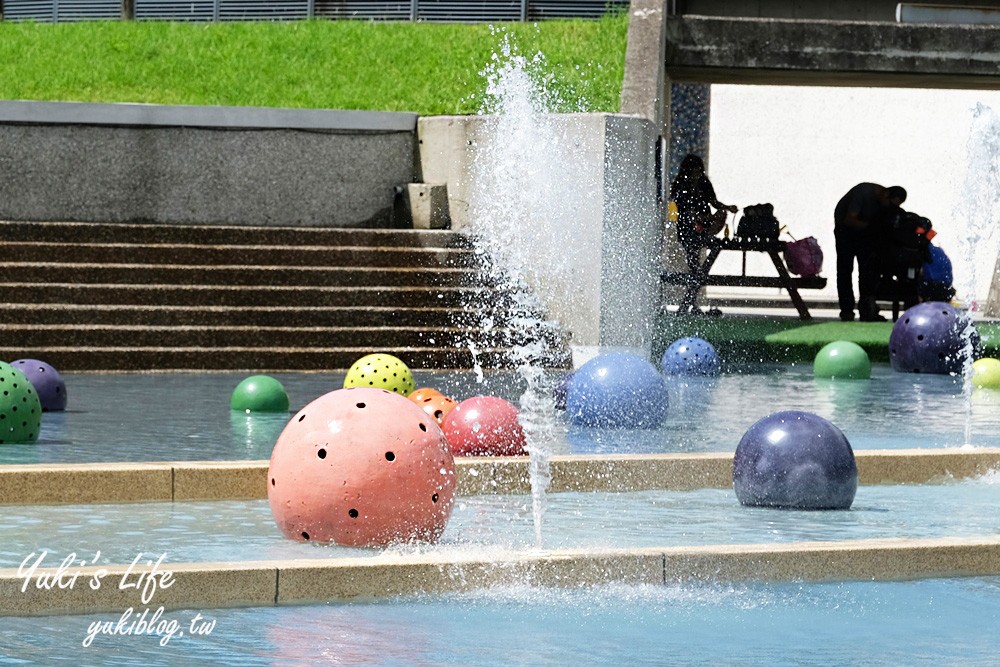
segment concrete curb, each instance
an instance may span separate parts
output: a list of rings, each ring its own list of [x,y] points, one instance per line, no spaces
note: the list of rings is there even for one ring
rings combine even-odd
[[[653,585],[680,582],[898,580],[950,576],[983,576],[1000,574],[1000,535],[970,538],[854,540],[850,541],[632,549],[530,551],[497,553],[441,552],[410,555],[384,553],[368,558],[319,559],[228,563],[155,563],[75,567],[47,568],[19,573],[15,568],[0,569],[0,616],[134,611],[137,617],[143,610],[303,604],[357,598],[381,598],[418,593],[448,593],[517,582],[537,586],[571,587],[612,582]],[[140,581],[155,583],[154,589],[135,588]]]
[[[268,461],[207,461],[179,462],[0,465],[0,505],[49,504],[76,504],[159,501],[265,499]],[[655,489],[686,490],[701,488],[729,488],[732,483],[732,454],[723,453],[594,456],[552,456],[550,492],[619,492]],[[938,483],[979,476],[1000,468],[1000,448],[932,450],[869,450],[856,452],[860,484],[915,484]],[[523,494],[531,492],[526,457],[464,457],[456,460],[460,495]]]

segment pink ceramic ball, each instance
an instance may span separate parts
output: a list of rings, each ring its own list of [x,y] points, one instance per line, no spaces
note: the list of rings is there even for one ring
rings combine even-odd
[[[271,457],[267,481],[268,495],[272,512],[282,533],[290,539],[355,546],[383,547],[390,544],[417,541],[435,541],[442,535],[453,506],[456,486],[454,459],[439,425],[413,402],[398,394],[376,388],[349,388],[333,391],[309,403],[291,419],[278,438]]]
[[[526,442],[525,434],[518,420],[518,409],[511,403],[498,397],[486,396],[477,396],[462,401],[448,413],[441,425],[453,453],[459,455],[513,456],[526,454],[525,448]]]

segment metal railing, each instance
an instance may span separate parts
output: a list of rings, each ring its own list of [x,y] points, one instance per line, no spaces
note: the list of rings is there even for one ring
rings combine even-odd
[[[609,12],[628,10],[629,0],[500,0],[470,1],[440,0],[123,0],[0,0],[0,15],[5,20],[30,20],[48,22],[121,19],[187,21],[274,20],[293,20],[313,18],[395,21],[456,22],[468,23],[502,21],[529,21],[564,18],[598,18]]]

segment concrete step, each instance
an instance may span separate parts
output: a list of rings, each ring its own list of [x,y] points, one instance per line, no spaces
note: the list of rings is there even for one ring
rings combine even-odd
[[[443,267],[431,268],[348,266],[294,266],[186,265],[121,263],[39,262],[8,261],[0,263],[0,276],[23,283],[44,283],[56,281],[61,283],[120,284],[222,285],[258,286],[285,285],[345,287],[351,286],[472,287],[482,281],[476,269]]]
[[[567,341],[557,329],[543,324],[529,333],[508,326],[517,319],[538,315],[515,304],[515,297],[481,276],[481,258],[467,237],[459,233],[418,230],[368,230],[51,222],[25,223],[0,221],[0,299],[0,359],[40,358],[65,371],[223,370],[274,371],[346,369],[363,355],[381,351],[399,356],[414,368],[493,368],[511,365],[511,346],[534,342],[539,364],[566,368],[571,361]]]
[[[132,346],[93,348],[30,346],[21,347],[0,345],[0,359],[38,358],[46,361],[63,372],[215,371],[274,372],[346,370],[361,357],[373,353],[387,353],[398,357],[413,369],[469,369],[478,364],[485,368],[504,368],[509,362],[506,350],[480,349],[475,355],[467,348],[422,347],[414,348],[393,346],[388,348],[354,347],[346,348],[284,348],[241,346],[219,347],[138,347]],[[553,357],[548,366],[567,367],[569,360],[565,357]]]
[[[104,325],[127,324],[154,326],[288,326],[293,323],[322,327],[354,326],[359,327],[397,326],[427,326],[434,322],[445,326],[474,326],[482,321],[480,311],[457,307],[315,306],[197,306],[57,303],[0,303],[0,319],[25,325],[40,324],[83,324]]]
[[[476,252],[468,249],[412,248],[365,246],[215,245],[191,243],[185,244],[66,243],[25,241],[6,241],[5,246],[5,259],[9,261],[37,263],[51,263],[57,258],[75,263],[119,264],[125,262],[141,264],[193,265],[290,266],[353,266],[430,268],[475,266]]]
[[[172,244],[243,245],[293,245],[433,248],[446,249],[450,248],[463,249],[472,247],[466,234],[446,230],[359,229],[339,228],[148,224],[81,222],[40,222],[0,221],[0,239],[13,242]]]
[[[445,307],[458,308],[493,296],[485,288],[433,287],[361,287],[273,286],[269,287],[216,285],[137,285],[53,283],[49,284],[0,282],[0,292],[9,303],[33,304],[44,303],[161,305],[210,306],[252,306],[267,305],[300,306],[397,307]],[[2,313],[0,320],[9,320],[10,314]]]
[[[324,327],[192,326],[98,325],[15,325],[0,325],[0,338],[6,346],[83,347],[222,347],[251,344],[256,347],[300,348],[345,347],[463,347],[471,341],[482,347],[482,332],[479,328],[457,327]],[[497,331],[490,336],[491,342],[510,345],[517,334],[509,330]]]

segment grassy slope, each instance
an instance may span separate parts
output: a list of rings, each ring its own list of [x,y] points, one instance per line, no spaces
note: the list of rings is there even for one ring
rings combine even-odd
[[[507,34],[522,54],[544,53],[552,86],[567,100],[585,100],[584,108],[594,111],[617,111],[623,74],[627,17],[621,14],[598,21],[553,21],[536,24],[468,25],[339,21],[188,23],[150,22],[97,22],[52,24],[0,23],[0,99],[287,107],[409,111],[426,115],[473,113],[480,110],[485,81],[480,74]]]

